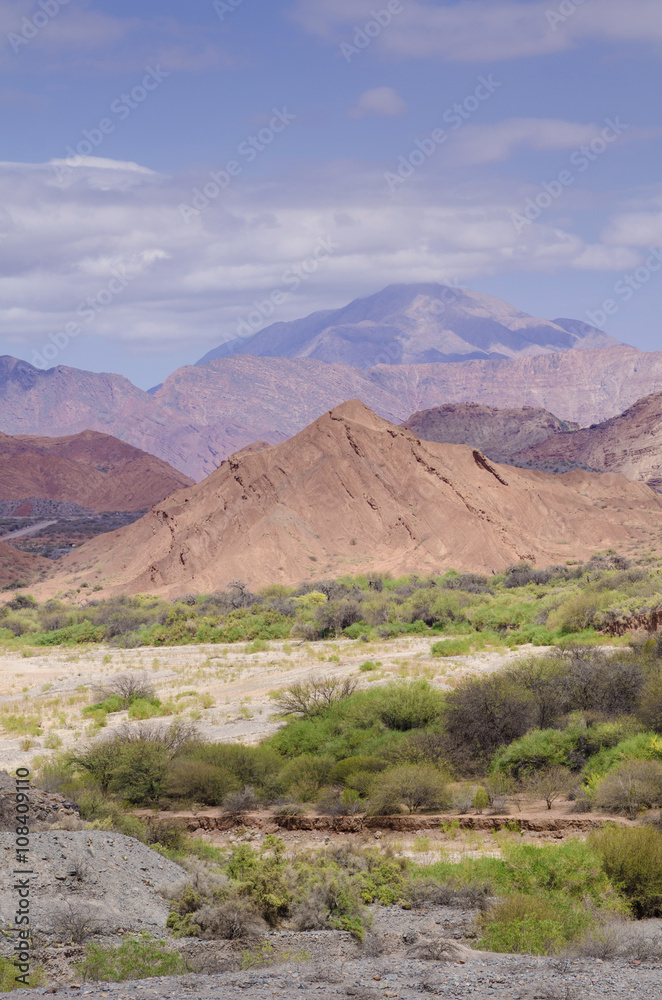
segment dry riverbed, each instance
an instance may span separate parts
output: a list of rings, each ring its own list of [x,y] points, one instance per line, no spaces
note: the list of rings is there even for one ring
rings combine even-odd
[[[425,677],[438,687],[450,687],[458,677],[488,673],[535,651],[532,646],[510,651],[479,652],[472,655],[442,658],[430,656],[431,638],[404,637],[379,644],[347,640],[314,643],[270,642],[267,649],[252,653],[246,644],[181,646],[127,650],[104,646],[51,648],[18,652],[0,649],[0,723],[13,716],[12,732],[4,726],[0,741],[0,768],[11,769],[57,748],[69,748],[100,732],[82,711],[95,700],[95,692],[120,673],[145,672],[163,703],[172,703],[174,712],[162,719],[187,718],[198,721],[201,732],[211,740],[255,744],[281,725],[274,696],[292,683],[322,676],[355,677],[361,686],[384,683],[393,679]],[[115,728],[128,720],[126,711],[107,715],[107,728]],[[368,660],[377,665],[375,670],[363,671],[359,668]],[[42,733],[30,737],[30,723],[42,729]]]

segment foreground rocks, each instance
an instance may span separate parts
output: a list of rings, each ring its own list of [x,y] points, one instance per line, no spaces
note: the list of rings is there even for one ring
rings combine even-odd
[[[33,930],[42,935],[67,935],[59,927],[70,908],[77,914],[87,914],[101,931],[115,934],[127,931],[155,933],[164,929],[169,910],[167,901],[158,893],[159,886],[181,880],[186,874],[180,866],[169,861],[139,841],[119,834],[95,830],[70,832],[58,831],[31,833],[28,868],[34,871],[31,885]],[[4,879],[0,885],[0,921],[8,924],[13,918],[16,902],[9,879]],[[4,833],[0,835],[0,866],[6,873],[14,870],[15,839],[13,834]],[[0,951],[5,954],[11,953],[12,941],[3,936],[0,940]]]
[[[434,996],[445,997],[449,1000],[489,1000],[618,1000],[626,997],[641,1000],[659,1000],[662,995],[662,968],[645,964],[635,965],[622,961],[581,960],[565,965],[549,959],[478,954],[462,963],[413,960],[404,957],[326,961],[320,958],[310,963],[289,962],[268,968],[259,968],[240,973],[198,974],[120,983],[78,984],[77,988],[62,987],[55,992],[58,997],[86,996],[93,1000],[178,1000],[183,996],[203,1000],[213,998],[252,1000],[273,1000],[274,995],[289,1000],[310,996],[324,1000],[341,997],[359,1000],[378,1000],[382,997],[411,1000]],[[46,992],[42,989],[0,995],[35,998]]]

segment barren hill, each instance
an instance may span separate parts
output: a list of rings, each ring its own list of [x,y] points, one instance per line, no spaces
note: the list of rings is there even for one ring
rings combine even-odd
[[[631,479],[647,482],[654,490],[662,491],[662,393],[654,393],[639,400],[620,415],[588,428],[554,435],[544,442],[532,444],[515,455],[515,461],[538,467],[563,467],[580,465],[601,471],[617,471]]]
[[[52,562],[39,556],[22,552],[5,543],[0,540],[0,590],[9,584],[19,581],[30,584],[38,578],[42,578],[48,572],[52,571]]]
[[[192,481],[163,461],[109,435],[87,430],[78,434],[60,438],[0,435],[0,500],[40,498],[73,503],[97,511],[118,511],[145,510],[179,488],[191,485]]]
[[[560,420],[548,411],[529,407],[499,409],[472,403],[458,403],[417,412],[401,425],[426,441],[465,444],[478,448],[495,461],[504,460],[525,448],[542,443],[555,434],[578,429],[579,424]]]
[[[155,592],[172,595],[218,589],[239,576],[254,588],[273,582],[293,583],[341,574],[381,570],[395,573],[440,571],[452,566],[462,570],[490,572],[524,559],[540,565],[583,556],[612,545],[622,550],[657,540],[662,524],[662,500],[647,487],[614,475],[574,472],[556,478],[540,472],[493,465],[480,451],[465,446],[421,442],[413,433],[384,421],[356,399],[334,409],[291,439],[271,448],[234,455],[206,480],[167,499],[139,521],[115,533],[94,539],[60,562],[60,573],[49,583],[60,587],[84,580],[102,585],[107,592]]]
[[[361,368],[370,368],[378,364],[416,364],[434,362],[456,362],[474,358],[507,358],[577,349],[582,350],[613,346],[618,342],[594,327],[571,320],[552,321],[535,318],[492,296],[434,283],[393,284],[373,295],[355,300],[343,308],[318,312],[299,320],[275,323],[251,336],[239,337],[209,352],[198,364],[203,364],[217,358],[237,354],[248,354],[259,357],[310,358],[330,363],[341,362]]]

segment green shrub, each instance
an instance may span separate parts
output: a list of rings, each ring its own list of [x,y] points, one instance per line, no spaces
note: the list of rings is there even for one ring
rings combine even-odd
[[[121,711],[127,707],[123,698],[119,695],[112,695],[102,701],[87,707],[82,710],[84,715],[90,714],[93,715],[97,712],[112,713]]]
[[[449,639],[442,640],[432,644],[431,649],[431,654],[436,657],[440,657],[462,655],[468,655],[471,651],[471,641],[468,639]]]
[[[137,698],[133,700],[129,708],[128,713],[129,719],[136,721],[146,720],[163,714],[161,703],[158,699]]]
[[[276,926],[280,918],[287,915],[292,899],[292,892],[287,880],[287,862],[284,843],[276,837],[266,837],[263,847],[256,853],[247,843],[236,846],[232,849],[227,868],[228,875],[239,883],[239,892],[248,897],[259,915],[272,926]]]
[[[439,719],[444,702],[442,693],[431,687],[427,681],[416,681],[407,683],[403,682],[385,686],[377,695],[377,710],[379,718],[389,729],[401,731],[423,728]]]
[[[156,801],[161,797],[166,780],[168,765],[168,757],[166,749],[158,744],[139,741],[133,741],[123,746],[112,769],[109,790],[116,793],[133,804],[144,804]]]
[[[590,846],[601,858],[604,869],[611,881],[626,897],[635,916],[640,919],[662,916],[662,834],[650,826],[630,827],[610,825],[590,834],[588,840]]]
[[[479,948],[495,952],[546,955],[554,954],[561,950],[567,942],[564,923],[557,908],[551,901],[521,894],[514,894],[501,900],[484,915],[481,920],[482,937],[477,944]]]
[[[372,756],[354,756],[337,762],[332,768],[329,774],[328,779],[330,783],[344,785],[350,776],[359,771],[373,773],[377,773],[384,770],[387,766],[386,762],[383,758]]]
[[[449,779],[436,768],[416,765],[404,765],[382,773],[374,785],[370,805],[370,811],[375,814],[382,815],[399,812],[403,803],[411,814],[422,809],[440,809],[447,808],[450,802],[447,785]]]
[[[181,975],[191,970],[179,952],[174,951],[163,942],[152,939],[148,934],[138,937],[124,939],[120,945],[104,947],[94,942],[87,943],[84,960],[75,966],[84,980],[116,982],[164,976]]]
[[[284,788],[296,797],[299,801],[310,802],[315,800],[320,789],[329,783],[334,764],[333,758],[329,756],[320,756],[309,754],[303,754],[285,765],[280,774],[280,780]]]
[[[619,766],[623,761],[644,760],[650,760],[662,762],[662,736],[654,733],[641,733],[619,742],[614,746],[606,747],[591,756],[585,768],[586,775],[593,781]]]
[[[179,759],[169,765],[163,788],[163,793],[170,797],[209,806],[220,806],[226,795],[239,789],[239,782],[229,769],[194,759]]]
[[[21,989],[25,990],[28,986],[34,988],[38,987],[44,983],[45,977],[42,969],[39,967],[34,968],[28,976],[28,980],[27,984],[16,981],[16,977],[23,974],[18,969],[16,964],[10,958],[0,957],[0,991],[5,992],[10,992],[17,989]]]
[[[20,716],[13,714],[2,716],[2,726],[10,735],[20,735],[39,736],[43,732],[39,718],[36,716]]]
[[[550,729],[534,730],[499,751],[495,756],[492,767],[497,772],[511,775],[517,779],[535,772],[557,766],[566,766],[569,761],[569,755],[576,747],[577,742],[573,733]]]

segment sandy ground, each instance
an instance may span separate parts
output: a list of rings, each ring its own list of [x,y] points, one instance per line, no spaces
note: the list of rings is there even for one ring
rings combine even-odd
[[[216,741],[256,743],[280,726],[274,694],[294,682],[322,676],[356,677],[362,687],[395,679],[425,677],[438,687],[448,687],[463,676],[489,673],[519,658],[544,651],[539,647],[522,647],[513,651],[482,652],[467,656],[440,658],[429,655],[433,638],[403,637],[379,643],[344,640],[314,643],[270,642],[267,649],[253,654],[245,644],[184,646],[127,650],[103,646],[78,648],[66,647],[22,652],[0,651],[0,769],[29,764],[33,758],[58,748],[69,748],[100,732],[81,712],[96,700],[95,691],[117,674],[141,671],[147,673],[161,701],[174,703],[175,713],[163,717],[166,722],[178,717],[196,719],[203,734]],[[107,716],[108,728],[127,722],[126,711]],[[29,737],[28,722],[39,723],[43,734]],[[377,669],[363,673],[359,667],[368,660],[377,664]],[[10,732],[6,723],[11,716],[17,717]]]

